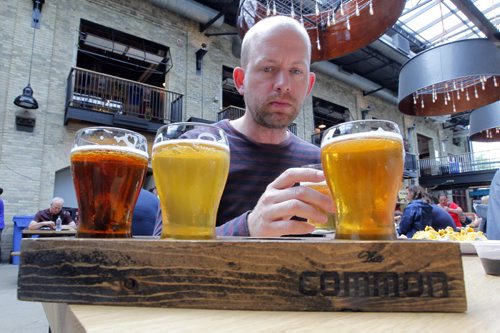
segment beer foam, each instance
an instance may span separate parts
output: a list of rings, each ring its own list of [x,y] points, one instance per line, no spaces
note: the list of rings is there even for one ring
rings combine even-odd
[[[198,139],[174,139],[172,140],[168,140],[162,141],[153,145],[153,149],[164,146],[169,145],[173,145],[181,143],[189,143],[194,145],[199,144],[215,146],[223,149],[229,151],[229,147],[226,145],[215,141]]]
[[[402,136],[398,133],[383,130],[383,129],[379,128],[378,130],[374,131],[367,132],[355,133],[333,136],[334,131],[330,131],[325,137],[322,142],[321,147],[323,147],[333,142],[357,139],[371,139],[375,138],[380,139],[386,139],[397,140],[402,142]]]
[[[100,151],[104,150],[111,151],[118,151],[130,153],[133,153],[137,155],[140,155],[145,158],[148,159],[149,156],[148,153],[133,147],[126,146],[106,145],[83,145],[85,146],[81,146],[72,148],[70,153],[73,154],[74,152],[83,151],[88,151],[92,150],[94,151],[98,150]]]
[[[300,182],[300,186],[308,186],[321,185],[325,185],[325,186],[327,185],[326,180],[325,181],[319,182]]]

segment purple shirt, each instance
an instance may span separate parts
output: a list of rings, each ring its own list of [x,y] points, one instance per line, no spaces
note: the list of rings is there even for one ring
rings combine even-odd
[[[44,210],[42,210],[36,213],[36,214],[33,220],[37,222],[50,221],[56,222],[58,216],[60,216],[62,221],[62,225],[66,225],[73,221],[69,212],[63,210],[58,214],[53,214],[50,212],[50,208]]]

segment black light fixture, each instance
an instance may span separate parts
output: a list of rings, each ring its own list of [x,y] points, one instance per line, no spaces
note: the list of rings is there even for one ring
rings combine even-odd
[[[399,77],[399,110],[403,113],[415,116],[441,116],[476,109],[494,102],[500,100],[500,50],[489,39],[467,39],[442,44],[426,50],[420,53],[405,63],[402,68]]]
[[[498,101],[477,109],[471,112],[469,120],[470,122],[469,133],[471,141],[484,142],[500,142],[500,101]]]
[[[23,90],[22,95],[17,96],[14,101],[15,105],[25,109],[38,109],[38,103],[33,96],[33,90],[30,85],[32,65],[33,60],[34,48],[36,29],[39,29],[40,25],[40,21],[41,13],[42,6],[45,0],[33,0],[33,12],[32,19],[33,35],[31,55],[29,71],[29,75],[28,82],[27,86]]]
[[[205,55],[208,51],[207,49],[207,45],[204,43],[202,43],[201,48],[197,50],[196,54],[195,52],[196,58],[196,67],[197,71],[201,71],[202,67],[202,60]]]

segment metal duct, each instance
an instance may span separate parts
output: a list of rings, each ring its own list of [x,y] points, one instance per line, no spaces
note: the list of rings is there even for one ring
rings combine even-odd
[[[153,5],[157,6],[195,21],[204,24],[208,22],[220,13],[215,10],[205,6],[195,1],[191,0],[149,0]],[[223,25],[224,21],[224,16],[222,16],[211,25],[212,26],[219,28]]]
[[[338,66],[330,62],[326,61],[314,63],[311,67],[313,71],[317,71],[335,78],[364,91],[371,91],[380,88],[377,84],[363,77],[356,74],[351,74],[340,71]],[[397,97],[391,91],[387,89],[382,89],[372,94],[392,104],[397,105],[398,101]]]

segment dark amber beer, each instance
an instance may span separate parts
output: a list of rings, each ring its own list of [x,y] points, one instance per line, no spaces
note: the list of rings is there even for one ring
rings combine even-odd
[[[144,178],[148,162],[148,156],[146,152],[135,147],[107,144],[92,144],[86,145],[74,146],[71,152],[71,167],[79,209],[79,222],[77,237],[112,238],[126,238],[131,237],[131,227],[132,215]],[[116,129],[121,132],[126,130]]]
[[[329,129],[322,142],[321,155],[326,180],[333,194],[337,206],[338,218],[336,238],[340,239],[381,240],[390,240],[396,238],[393,216],[398,191],[401,185],[403,172],[403,141],[396,124],[384,121],[358,121],[353,124],[345,123]],[[382,123],[388,123],[393,124],[389,128],[394,130],[383,129]],[[368,124],[362,127],[362,122]]]

